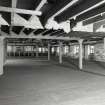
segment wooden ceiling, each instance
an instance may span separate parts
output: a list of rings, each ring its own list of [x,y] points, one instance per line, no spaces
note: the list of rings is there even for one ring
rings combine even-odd
[[[26,36],[31,35],[37,36],[40,35],[45,36],[49,35],[47,36],[66,37],[74,37],[85,38],[93,36],[93,34],[92,33],[75,32],[71,32],[68,34],[67,34],[61,29],[57,30],[53,29],[49,29],[49,30],[45,28],[45,25],[50,18],[53,17],[55,21],[59,23],[69,20],[71,28],[73,28],[76,24],[78,22],[83,21],[83,25],[87,25],[101,20],[105,19],[104,13],[105,11],[105,0],[0,0],[0,13],[5,20],[9,23],[9,26],[5,25],[1,25],[1,31],[2,31],[8,34],[11,34],[11,31],[19,36],[19,35],[24,33]],[[45,29],[38,29],[28,28],[24,26],[19,26],[13,25],[13,18],[14,14],[13,12],[9,12],[5,10],[1,10],[1,7],[16,8],[16,9],[25,10],[29,10],[32,12],[37,10],[41,12],[43,14],[39,16],[37,16],[39,19],[44,28]],[[32,18],[33,15],[31,14],[24,13],[24,14],[20,12],[21,13],[16,13],[24,19],[28,21]],[[99,33],[98,34],[94,34],[95,36],[99,37],[98,36],[104,37],[104,33]],[[74,1],[76,2],[72,5],[69,3],[72,3]],[[95,15],[95,18],[91,18],[94,17]],[[101,14],[102,12],[103,14],[103,15]]]

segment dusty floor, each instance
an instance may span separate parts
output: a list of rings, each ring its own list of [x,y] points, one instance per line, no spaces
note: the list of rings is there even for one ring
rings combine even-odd
[[[17,59],[19,60],[9,60],[4,68],[5,69],[5,73],[4,75],[0,77],[0,105],[105,105],[105,76],[103,75],[99,75],[94,73],[86,72],[79,71],[71,62],[69,66],[67,62],[67,64],[59,65],[59,64],[54,62],[54,61],[49,62],[47,61],[39,61],[37,62],[33,60],[21,60]],[[104,73],[104,69],[100,70],[102,68],[97,64],[92,62],[88,66],[86,62],[85,64],[85,69],[89,66],[90,69],[92,67],[91,72],[94,68],[94,71],[103,71]]]

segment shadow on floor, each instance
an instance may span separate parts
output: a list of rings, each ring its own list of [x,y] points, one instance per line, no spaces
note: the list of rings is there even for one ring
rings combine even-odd
[[[70,68],[68,69],[72,70],[70,69],[75,70],[88,73],[91,74],[101,76],[105,76],[105,63],[104,62],[100,62],[91,60],[92,61],[83,60],[83,70],[80,70],[78,66],[78,59],[74,59],[69,57],[63,57],[63,63],[61,64],[58,63],[57,65],[65,68]],[[57,58],[53,58],[54,62],[56,62],[54,61],[58,62]]]
[[[105,69],[105,63],[103,62],[95,61],[91,61],[96,64],[103,69]]]

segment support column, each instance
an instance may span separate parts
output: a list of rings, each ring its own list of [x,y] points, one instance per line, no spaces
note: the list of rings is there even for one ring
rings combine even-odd
[[[104,39],[104,52],[105,50],[105,37]]]
[[[83,39],[80,39],[79,42],[79,69],[83,69],[83,48],[82,47]]]
[[[71,51],[70,44],[68,47],[68,51],[70,54]]]
[[[55,46],[55,56],[58,56],[57,52],[57,48],[59,47]]]
[[[62,59],[63,51],[62,46],[62,42],[59,42],[59,63],[62,64]]]
[[[36,45],[36,57],[38,57],[39,56],[38,51],[38,45]]]
[[[3,75],[3,71],[4,59],[4,38],[2,37],[0,37],[0,75]]]
[[[51,47],[49,43],[48,44],[48,60],[50,60],[51,50],[50,49]]]
[[[7,57],[7,44],[6,39],[3,39],[3,44],[4,44],[3,46],[4,50],[3,51],[4,55],[3,53],[4,56],[3,61],[4,59],[4,64],[5,64]]]
[[[85,59],[88,60],[89,58],[89,49],[90,45],[86,45],[85,48]]]

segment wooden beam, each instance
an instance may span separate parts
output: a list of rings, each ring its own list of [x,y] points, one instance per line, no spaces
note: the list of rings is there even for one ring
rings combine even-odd
[[[94,5],[93,5],[90,7],[86,9],[84,9],[85,6],[83,5],[81,6],[80,4],[80,8],[82,8],[79,10],[80,12],[76,14],[72,13],[71,12],[72,17],[71,15],[69,19],[75,18],[76,17],[87,12],[100,6],[104,4],[105,2],[105,0],[101,0],[100,2],[96,1],[99,3],[97,3]],[[77,9],[76,7],[74,11],[78,9],[78,7]],[[92,1],[88,1],[87,3],[91,2]],[[89,4],[86,4],[86,6],[87,5]],[[83,8],[83,10],[81,9]],[[77,10],[76,12],[78,12]]]
[[[39,11],[43,5],[48,1],[46,0],[42,0],[38,6],[35,10],[35,11]],[[32,15],[29,19],[30,22],[34,17],[34,15]],[[26,28],[24,26],[22,31]],[[33,33],[33,32],[32,31],[32,33]],[[31,35],[31,34],[30,33],[30,35]]]
[[[13,8],[0,6],[0,11],[7,12],[18,13],[23,14],[27,14],[40,16],[42,14],[41,11],[35,11],[31,10],[21,9]]]
[[[78,0],[73,0],[69,2],[66,6],[62,8],[50,17],[50,19],[52,19],[58,15],[72,6],[78,2],[80,1]]]
[[[89,19],[84,21],[83,22],[83,26],[89,25],[90,24],[97,23],[101,21],[105,20],[105,14],[102,16],[100,15]]]
[[[45,36],[41,35],[35,36],[36,35],[30,36],[25,35],[27,36],[22,36],[16,35],[18,36],[6,36],[6,38],[29,38],[42,39],[46,39],[51,40],[49,39],[56,40],[66,40],[64,41],[68,40],[66,41],[73,40],[79,40],[79,38],[73,37],[69,38],[71,37],[63,37],[49,36]]]
[[[77,22],[80,21],[84,21],[98,16],[102,14],[105,14],[105,6],[101,5],[103,6],[101,6],[98,8],[93,9],[85,13],[78,16],[76,20]]]
[[[11,12],[11,23],[10,30],[10,34],[12,34],[12,29],[14,22],[14,14],[15,13]],[[16,8],[17,2],[17,0],[12,0],[12,8]]]
[[[37,29],[36,29],[32,31],[29,35],[29,36],[33,34]]]
[[[39,34],[37,35],[42,35],[49,30],[45,30]]]
[[[81,18],[85,18],[85,16],[88,17],[90,15],[95,14],[95,12],[89,14],[86,12],[92,11],[92,10],[98,8],[102,6],[104,7],[105,0],[87,0],[83,1],[85,0],[80,0],[80,3],[76,4],[78,5],[72,6],[72,7],[67,9],[67,10],[55,17],[55,21],[56,20],[60,23],[61,22],[69,19],[69,20],[73,19],[77,21],[75,22],[77,22],[81,20],[82,22]],[[103,9],[101,7],[101,9],[100,10],[96,9],[98,10],[98,12],[96,11],[97,14],[99,11],[101,11],[101,10],[102,9],[102,11],[104,10],[105,12],[105,9]]]
[[[36,11],[40,11],[40,10],[42,7],[47,1],[48,0],[42,0],[35,10]],[[30,22],[34,17],[34,15],[32,15],[29,19]],[[25,28],[26,27],[23,27],[23,31]],[[31,35],[31,34],[30,33],[30,35]]]
[[[57,30],[51,33],[50,34],[50,35],[55,33],[59,31]]]
[[[17,4],[17,0],[12,0],[12,8],[16,8]]]
[[[20,32],[19,34],[20,36],[23,32],[25,28],[26,27],[23,27]]]
[[[94,23],[93,27],[95,33],[96,31],[96,30],[100,28],[100,27],[105,25],[105,19],[100,21],[99,21],[95,23]],[[103,26],[103,28],[104,28],[104,27]]]
[[[65,32],[60,32],[62,33],[56,34],[57,37],[61,36],[65,34]]]
[[[47,1],[48,0],[41,0],[40,4],[39,4],[35,10],[37,11],[41,11],[40,10]],[[30,21],[33,19],[34,15],[32,15],[29,20]]]

